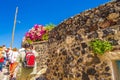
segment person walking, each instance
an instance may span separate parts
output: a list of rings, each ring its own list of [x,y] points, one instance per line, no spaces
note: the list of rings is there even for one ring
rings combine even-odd
[[[18,61],[19,55],[17,48],[13,48],[12,51],[11,55],[10,53],[10,57],[9,60],[10,58],[9,62],[10,60],[9,68],[10,76],[10,80],[15,79],[16,79],[16,77],[15,73],[16,75],[15,70],[17,68],[19,60]]]
[[[35,59],[38,55],[38,53],[32,49],[34,47],[30,44],[26,43],[26,45],[25,43],[23,47],[22,45],[23,48],[24,49],[19,51],[20,55],[20,62],[21,60],[20,65],[20,69],[19,67],[20,71],[19,69],[20,72],[18,77],[17,80],[35,80],[35,77],[34,77],[37,72],[36,70],[37,68],[36,60],[34,63],[34,67],[32,64],[34,60]],[[33,59],[30,61],[28,60]],[[34,59],[34,55],[35,57]],[[30,55],[32,56],[29,56]]]
[[[0,48],[0,72],[2,72],[4,59],[3,52],[2,53],[3,50],[1,46]]]
[[[2,46],[2,51],[4,58],[3,66],[5,67],[6,65],[6,60],[7,62],[6,58],[7,60],[6,56],[7,58],[6,53],[6,49],[7,49],[5,45]]]

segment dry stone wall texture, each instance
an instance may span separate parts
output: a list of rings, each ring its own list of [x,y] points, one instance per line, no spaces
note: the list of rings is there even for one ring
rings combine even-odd
[[[92,9],[81,13],[73,17],[66,20],[60,24],[51,31],[49,35],[50,36],[48,42],[48,50],[49,58],[47,61],[48,69],[45,76],[49,80],[113,80],[112,77],[112,73],[110,60],[108,58],[104,58],[99,55],[95,54],[93,54],[91,49],[89,46],[89,42],[97,38],[99,39],[106,40],[110,41],[111,43],[114,47],[114,49],[120,49],[115,46],[120,47],[120,2],[118,1],[113,1],[115,2],[110,2],[106,4],[102,5],[97,8]]]
[[[37,70],[38,72],[44,68],[46,68],[47,65],[46,64],[48,57],[48,53],[47,55],[48,51],[47,53],[48,48],[47,50],[48,46],[48,42],[46,41],[40,41],[42,42],[37,42],[33,43],[33,45],[34,49],[38,52],[37,63]]]

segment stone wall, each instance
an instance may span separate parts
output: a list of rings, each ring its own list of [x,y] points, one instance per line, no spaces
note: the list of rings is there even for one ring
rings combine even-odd
[[[49,80],[114,80],[112,72],[113,74],[111,59],[104,55],[103,56],[101,55],[94,54],[89,46],[89,42],[97,38],[99,39],[106,40],[110,41],[114,48],[113,52],[117,51],[115,49],[120,49],[115,47],[120,47],[120,2],[118,1],[115,2],[112,2],[102,5],[97,8],[92,9],[81,13],[73,17],[66,20],[60,24],[51,31],[49,35],[48,46],[48,52],[49,58],[47,61],[48,69],[45,76]]]
[[[46,64],[48,57],[47,51],[48,45],[47,47],[48,43],[47,41],[41,41],[39,42],[34,42],[33,44],[33,48],[38,52],[37,63],[37,72],[38,72],[43,69],[46,68],[47,65]]]

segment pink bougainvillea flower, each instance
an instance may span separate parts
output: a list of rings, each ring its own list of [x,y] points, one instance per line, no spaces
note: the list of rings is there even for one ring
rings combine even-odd
[[[40,33],[36,33],[37,36],[41,36],[41,34]]]
[[[35,28],[33,28],[29,31],[32,32],[36,31],[35,30]]]
[[[45,34],[47,32],[45,30],[41,30],[40,33],[41,34]]]
[[[38,26],[38,24],[35,24],[34,27]]]
[[[41,28],[39,28],[36,30],[40,32],[41,30]]]
[[[36,33],[34,32],[30,32],[30,35],[34,35]]]
[[[30,36],[31,41],[32,40],[35,40],[35,37],[34,36]]]
[[[41,31],[42,30],[42,26],[38,26],[40,27],[36,30],[38,31]]]
[[[43,27],[43,25],[38,25],[39,27]]]
[[[29,37],[29,33],[28,32],[24,35],[27,37]]]
[[[47,33],[47,29],[42,25],[35,24],[32,28],[33,29],[31,29],[25,34],[25,38],[24,41],[29,39],[30,40],[34,42],[35,41],[41,41],[43,37],[43,35]]]
[[[37,23],[34,27],[34,28],[36,31],[39,27]]]

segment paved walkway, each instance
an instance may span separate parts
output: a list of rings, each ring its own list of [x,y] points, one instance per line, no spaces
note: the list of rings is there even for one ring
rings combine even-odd
[[[9,80],[8,67],[3,67],[3,71],[1,72],[0,73],[0,80]],[[37,77],[41,77],[39,76],[45,73],[47,69],[47,68],[48,67],[44,68],[37,73],[36,76]],[[42,77],[40,79],[37,80],[43,80],[45,79],[41,79]],[[32,78],[31,80],[33,80]]]
[[[4,67],[2,72],[0,72],[0,80],[9,80],[9,78],[8,69],[5,67]]]

